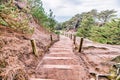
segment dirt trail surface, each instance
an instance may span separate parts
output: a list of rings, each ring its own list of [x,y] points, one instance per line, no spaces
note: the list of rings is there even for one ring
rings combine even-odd
[[[79,54],[77,55],[81,57],[84,62],[86,66],[87,68],[88,66],[89,72],[94,72],[98,74],[108,74],[110,69],[113,64],[115,64],[115,62],[110,61],[117,56],[120,55],[120,45],[112,45],[104,44],[96,43],[87,39],[84,39],[83,45],[83,49],[81,54]],[[76,43],[78,46],[80,42],[80,38],[77,37]]]
[[[43,58],[42,60],[38,65],[36,69],[37,73],[36,71],[36,78],[31,78],[31,80],[52,80],[50,79],[55,80],[89,80],[89,76],[88,78],[89,75],[87,69],[85,71],[85,66],[83,65],[82,60],[78,59],[80,58],[74,54],[73,50],[73,46],[72,42],[73,44],[72,40],[69,39],[69,38],[62,36],[60,36],[60,41],[59,41],[53,45],[50,49],[50,50],[49,54],[46,54]]]

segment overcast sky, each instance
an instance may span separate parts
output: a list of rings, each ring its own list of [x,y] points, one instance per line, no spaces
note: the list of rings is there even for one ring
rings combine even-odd
[[[116,14],[120,15],[120,0],[42,0],[43,4],[44,7],[46,12],[50,11],[49,10],[49,9],[53,9],[52,10],[56,16],[55,18],[58,22],[62,22],[67,20],[74,16],[76,14],[89,11],[92,9],[97,9],[99,11],[108,9],[112,10],[110,9],[114,9],[119,12]]]

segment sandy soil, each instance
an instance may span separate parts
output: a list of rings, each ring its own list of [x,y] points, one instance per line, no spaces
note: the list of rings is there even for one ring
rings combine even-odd
[[[5,76],[9,75],[8,73],[12,71],[13,71],[14,75],[19,73],[17,72],[18,71],[13,68],[20,68],[20,69],[25,71],[25,74],[28,74],[29,76],[33,75],[35,71],[34,72],[36,65],[37,67],[38,62],[39,62],[46,51],[48,51],[48,46],[50,46],[51,42],[50,37],[50,33],[42,27],[41,27],[34,22],[33,24],[35,28],[35,33],[32,35],[28,34],[24,34],[11,29],[11,28],[3,26],[0,26],[0,76],[4,77]],[[39,55],[38,53],[38,57],[35,56],[32,51],[32,47],[30,41],[32,39],[34,39],[36,42],[37,48]],[[54,34],[52,34],[53,36],[54,41],[57,40],[57,36]]]
[[[83,48],[82,53],[77,53],[77,55],[81,58],[88,69],[90,73],[93,72],[99,74],[108,74],[110,69],[113,64],[115,64],[115,62],[110,61],[115,57],[119,55],[120,55],[120,46],[118,45],[111,45],[96,43],[91,41],[87,39],[84,39]],[[79,44],[80,40],[80,38],[77,38],[77,44]]]

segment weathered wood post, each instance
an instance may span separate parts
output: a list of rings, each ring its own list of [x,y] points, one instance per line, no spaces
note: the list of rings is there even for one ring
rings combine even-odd
[[[71,34],[69,32],[69,37],[71,40]]]
[[[57,37],[59,41],[60,39],[60,35],[58,33]]]
[[[67,37],[69,37],[69,34],[67,32]]]
[[[65,35],[66,37],[66,32]]]
[[[72,39],[72,34],[70,34],[70,39]]]
[[[67,34],[65,33],[66,38],[67,36]]]
[[[73,44],[77,43],[76,42],[76,36],[74,34],[73,39]]]
[[[36,55],[34,56],[38,56],[38,53],[36,45],[35,40],[30,40],[31,42],[33,53],[34,54]]]
[[[4,77],[0,76],[0,80],[3,80],[3,78]]]
[[[65,32],[63,32],[64,37],[65,36]]]
[[[52,34],[51,33],[50,37],[51,43],[53,40]]]
[[[78,52],[81,52],[82,50],[83,40],[85,39],[81,38],[79,48]]]

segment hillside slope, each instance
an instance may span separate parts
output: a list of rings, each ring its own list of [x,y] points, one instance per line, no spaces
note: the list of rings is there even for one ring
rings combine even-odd
[[[4,26],[3,25],[5,24],[1,24],[0,27],[0,64],[0,79],[7,80],[26,80],[36,72],[34,71],[38,63],[38,59],[39,61],[45,53],[47,51],[51,44],[50,35],[51,33],[53,36],[53,42],[57,41],[57,35],[54,34],[49,32],[43,27],[37,24],[31,15],[21,10],[18,10],[21,12],[15,13],[18,17],[16,18],[13,17],[11,12],[10,11],[11,15],[5,14],[5,16],[1,14],[3,13],[1,11],[0,16],[0,17],[5,20],[8,24]],[[32,47],[30,41],[32,39],[34,39],[36,41],[38,53],[38,57],[37,57],[33,54]],[[28,33],[24,32],[24,30],[23,26],[25,26],[28,25],[26,29],[25,27],[25,31],[29,29],[34,28],[34,32],[30,33]],[[27,19],[27,23],[24,25],[25,24],[21,22],[25,20],[23,19]],[[29,18],[31,19],[28,19]],[[20,26],[17,26],[18,25]]]

